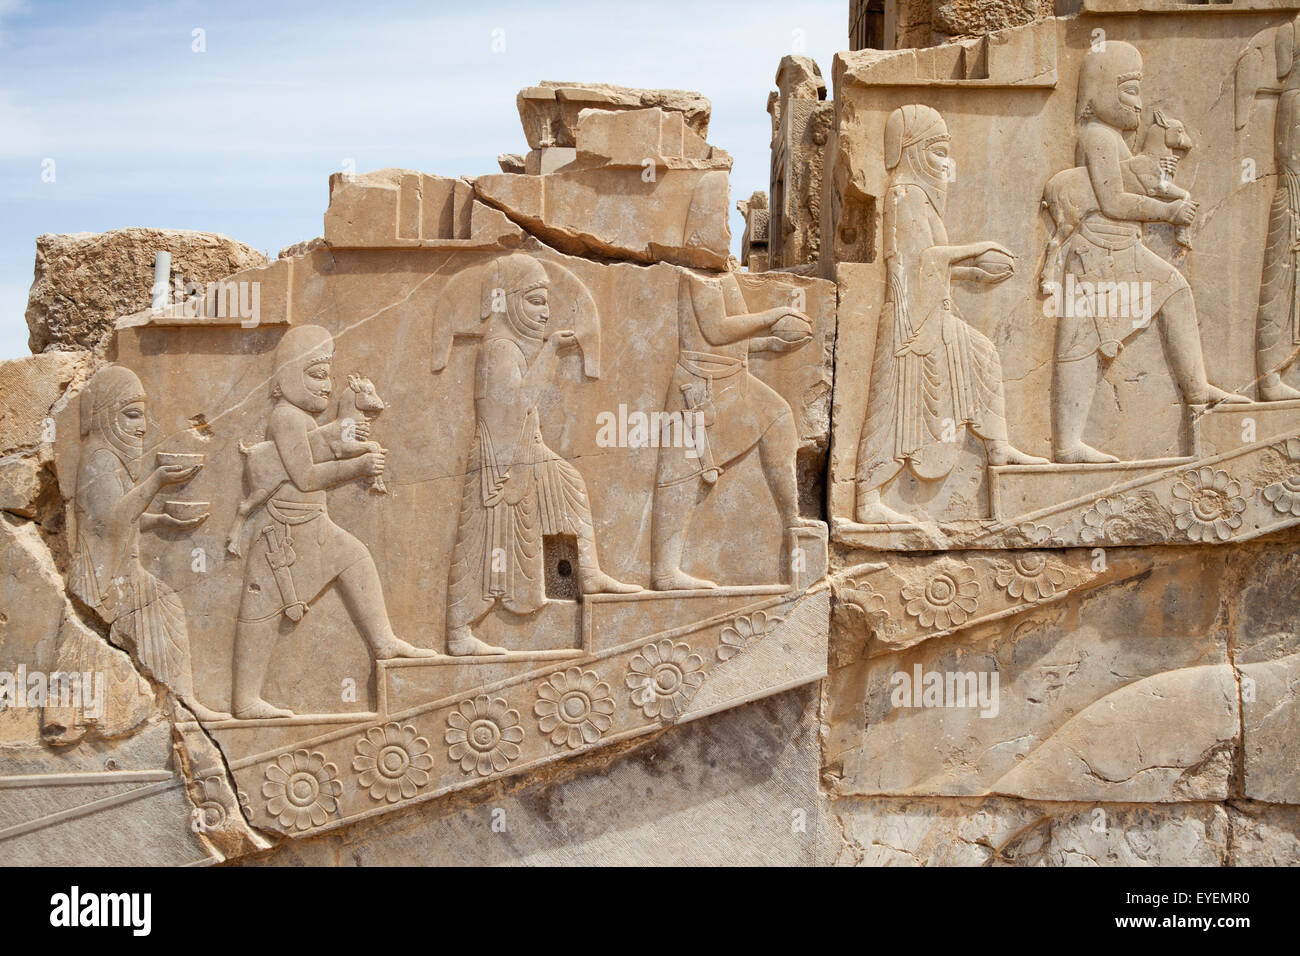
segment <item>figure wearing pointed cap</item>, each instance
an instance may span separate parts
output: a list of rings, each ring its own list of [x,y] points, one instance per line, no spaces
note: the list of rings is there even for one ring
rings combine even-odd
[[[364,544],[334,523],[328,515],[326,490],[355,479],[383,474],[385,453],[366,450],[359,442],[352,451],[365,453],[341,460],[315,460],[311,435],[318,427],[316,417],[327,409],[332,388],[331,369],[335,345],[328,331],[316,325],[291,328],[276,346],[272,394],[275,400],[266,429],[266,439],[274,443],[288,479],[277,485],[250,522],[255,530],[247,555],[235,637],[232,710],[241,719],[292,717],[294,712],[270,705],[261,696],[267,668],[284,620],[292,627],[326,588],[337,582],[344,603],[375,659],[442,656],[435,650],[416,648],[397,637],[391,627],[375,562]]]
[[[1167,222],[1186,227],[1193,222],[1198,207],[1191,199],[1166,200],[1126,191],[1122,164],[1133,156],[1128,141],[1139,128],[1142,109],[1140,86],[1143,65],[1140,53],[1131,44],[1110,40],[1086,55],[1080,71],[1077,106],[1078,132],[1076,163],[1087,168],[1097,207],[1086,211],[1062,250],[1065,269],[1082,289],[1113,288],[1116,283],[1139,283],[1152,289],[1141,316],[1112,314],[1096,300],[1090,307],[1067,310],[1058,318],[1053,393],[1053,448],[1055,461],[1068,463],[1115,462],[1117,458],[1086,445],[1081,439],[1103,366],[1154,317],[1161,330],[1172,373],[1186,404],[1193,405],[1250,400],[1211,385],[1207,380],[1193,295],[1185,277],[1143,243],[1143,225],[1148,222]]]
[[[165,465],[139,478],[147,423],[147,397],[138,376],[122,366],[109,365],[96,372],[80,396],[80,431],[82,440],[72,512],[73,563],[69,579],[70,590],[106,618],[115,639],[131,650],[156,679],[166,684],[203,721],[230,716],[205,707],[195,697],[185,609],[175,591],[145,569],[140,560],[140,532],[163,529],[188,530],[200,524],[208,515],[186,520],[147,510],[162,487],[189,482],[202,466]]]
[[[907,467],[926,480],[944,477],[955,465],[965,427],[984,440],[989,464],[1042,464],[1046,460],[1025,454],[1009,444],[1000,360],[991,341],[963,320],[952,299],[951,280],[995,282],[1011,276],[1011,269],[996,275],[975,266],[974,259],[992,251],[1012,260],[1012,253],[991,240],[952,246],[943,221],[949,176],[949,132],[941,114],[926,105],[909,105],[895,109],[886,122],[885,165],[892,173],[883,204],[883,249],[887,278],[884,309],[879,319],[869,387],[867,413],[858,448],[856,515],[862,523],[902,523],[914,521],[881,502],[882,489]]]
[[[481,313],[486,322],[475,363],[475,434],[462,491],[458,529],[448,581],[447,651],[454,655],[506,653],[506,649],[486,644],[471,629],[497,606],[516,614],[529,614],[546,604],[542,536],[565,534],[576,537],[579,562],[579,584],[583,594],[636,592],[641,588],[618,582],[599,568],[587,488],[579,470],[545,446],[537,405],[556,374],[558,354],[579,347],[576,332],[565,329],[546,334],[550,315],[550,277],[541,263],[527,254],[512,254],[496,260],[484,271],[480,293]]]

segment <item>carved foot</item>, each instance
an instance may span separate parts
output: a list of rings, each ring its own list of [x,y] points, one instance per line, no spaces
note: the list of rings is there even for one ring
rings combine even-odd
[[[654,574],[652,583],[653,589],[658,591],[679,590],[700,590],[718,588],[717,583],[706,579],[696,578],[678,569],[668,572]]]
[[[602,571],[596,570],[583,572],[581,579],[581,590],[583,594],[608,593],[625,594],[639,592],[643,590],[640,586],[621,582]]]
[[[1001,442],[990,446],[987,453],[989,465],[1018,465],[1049,464],[1048,459],[1023,453],[1006,442]]]
[[[1055,451],[1055,462],[1068,464],[1091,463],[1117,463],[1120,459],[1115,456],[1106,454],[1081,442],[1068,448],[1059,449]]]
[[[823,523],[818,519],[801,516],[795,516],[787,525],[787,531],[802,528],[819,528]]]
[[[1250,404],[1252,400],[1247,397],[1239,394],[1229,392],[1212,385],[1207,385],[1206,394],[1207,399],[1205,404],[1215,404],[1219,403],[1234,404]]]
[[[374,651],[374,657],[378,660],[386,660],[398,658],[438,658],[444,656],[441,652],[432,649],[420,648],[395,637],[393,637],[375,646]]]
[[[490,655],[507,654],[507,649],[487,644],[475,637],[467,624],[453,629],[448,635],[447,644],[447,654],[454,656]]]
[[[1300,391],[1282,382],[1280,376],[1276,375],[1265,376],[1259,385],[1259,395],[1261,401],[1278,401],[1300,399]]]
[[[289,718],[295,716],[293,711],[276,707],[259,698],[242,704],[237,703],[232,706],[232,711],[235,718],[243,720],[260,719]]]
[[[896,511],[877,499],[872,502],[859,502],[857,510],[857,521],[862,524],[918,524],[917,519]]]
[[[194,700],[189,700],[184,702],[188,708],[194,715],[197,720],[201,722],[208,722],[232,719],[232,714],[211,709]]]

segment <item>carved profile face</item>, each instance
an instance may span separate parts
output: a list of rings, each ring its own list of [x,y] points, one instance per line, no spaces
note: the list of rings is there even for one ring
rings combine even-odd
[[[949,166],[950,146],[950,140],[945,137],[930,142],[925,148],[924,161],[928,171],[941,179],[946,178]]]
[[[143,448],[143,442],[147,427],[147,406],[145,400],[141,399],[129,403],[118,410],[113,424],[113,428],[119,438],[126,444]]]
[[[328,359],[314,362],[303,371],[303,401],[294,403],[310,412],[315,413],[323,412],[328,406],[332,388],[331,363]]]
[[[273,393],[301,409],[315,415],[327,410],[332,389],[331,369],[334,352],[333,340],[327,330],[317,326],[302,326],[290,330],[282,339],[276,350],[276,373]]]
[[[1142,109],[1140,82],[1140,76],[1130,75],[1121,79],[1118,84],[1118,103],[1120,110],[1118,117],[1120,121],[1119,128],[1126,130],[1133,130],[1138,128]]]
[[[549,320],[549,291],[546,285],[542,287],[530,290],[523,295],[520,307],[532,325],[545,325]]]
[[[1092,50],[1085,56],[1079,79],[1078,112],[1080,120],[1094,118],[1118,130],[1127,132],[1138,129],[1142,109],[1140,84],[1143,66],[1141,55],[1133,45],[1119,41],[1107,41],[1102,47]]]

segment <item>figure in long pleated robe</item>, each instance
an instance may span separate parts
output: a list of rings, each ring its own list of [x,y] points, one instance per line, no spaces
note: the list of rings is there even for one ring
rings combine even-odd
[[[857,467],[857,518],[862,523],[905,523],[915,520],[886,506],[881,500],[882,489],[907,467],[923,479],[940,479],[952,470],[962,447],[961,434],[966,427],[985,441],[989,464],[1044,463],[1043,459],[1021,453],[1008,443],[1000,359],[992,342],[964,321],[952,301],[950,279],[999,281],[985,270],[961,263],[994,250],[1010,259],[1011,253],[991,241],[950,246],[943,219],[948,181],[948,131],[942,117],[928,106],[910,105],[893,111],[886,126],[886,167],[893,172],[883,203],[883,249],[888,283],[883,311],[878,323],[868,396],[867,416],[859,443]]]
[[[109,622],[114,642],[132,651],[153,677],[167,685],[201,719],[218,719],[230,716],[203,706],[194,695],[190,647],[183,605],[173,589],[145,569],[140,560],[140,531],[166,528],[189,530],[207,518],[181,519],[147,510],[163,486],[187,482],[201,466],[160,465],[143,478],[139,477],[147,418],[146,395],[137,375],[116,364],[97,371],[80,397],[80,431],[82,439],[69,535],[75,543],[69,588]]]
[[[568,329],[545,335],[549,314],[549,281],[544,267],[530,256],[516,253],[496,262],[487,282],[501,282],[500,310],[492,312],[478,352],[475,369],[475,433],[462,490],[458,530],[448,580],[448,654],[505,654],[507,649],[487,644],[473,634],[472,627],[497,607],[521,616],[538,610],[546,603],[543,536],[568,534],[576,539],[581,593],[633,593],[641,588],[616,581],[599,568],[587,489],[578,469],[545,446],[536,405],[555,375],[557,354],[578,346],[575,334]],[[490,289],[484,300],[495,299]]]

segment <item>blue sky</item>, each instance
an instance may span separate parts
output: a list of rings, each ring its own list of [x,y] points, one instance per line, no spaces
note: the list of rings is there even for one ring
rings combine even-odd
[[[767,185],[770,129],[765,103],[781,55],[797,51],[815,57],[829,81],[833,52],[847,48],[847,0],[615,3],[335,1],[119,3],[76,0],[0,0],[0,359],[28,353],[24,314],[37,234],[141,226],[216,231],[270,252],[320,234],[329,174],[351,159],[358,171],[396,166],[456,177],[497,171],[496,154],[527,150],[515,107],[515,92],[544,79],[698,90],[714,103],[709,140],[733,154],[732,201]],[[195,29],[204,30],[205,52],[193,52]],[[54,182],[42,181],[45,160],[53,160]],[[504,52],[493,52],[494,35],[505,40]],[[740,234],[739,214],[732,214],[736,245]]]

